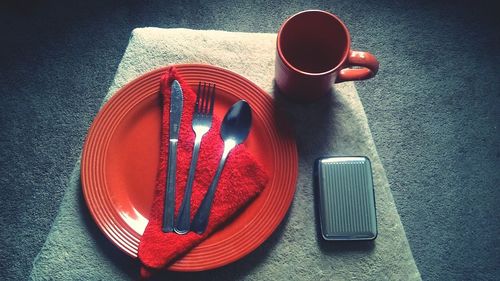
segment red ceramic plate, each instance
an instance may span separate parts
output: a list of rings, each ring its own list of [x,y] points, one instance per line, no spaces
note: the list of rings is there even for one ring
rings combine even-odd
[[[84,197],[95,221],[104,234],[120,249],[132,257],[136,257],[141,236],[148,222],[159,159],[161,109],[159,101],[159,78],[166,68],[162,68],[147,73],[131,82],[119,90],[106,104],[98,114],[91,126],[83,148],[81,175]],[[214,66],[194,64],[176,65],[178,72],[191,87],[195,88],[199,81],[203,81],[216,83],[218,96],[214,113],[222,120],[227,109],[240,98],[248,101],[253,110],[253,124],[251,132],[245,143],[248,149],[264,167],[271,179],[263,192],[229,225],[215,233],[171,266],[169,270],[180,271],[196,271],[216,268],[235,261],[249,253],[266,240],[282,221],[293,199],[298,169],[296,143],[278,114],[269,95],[250,81],[237,74]]]

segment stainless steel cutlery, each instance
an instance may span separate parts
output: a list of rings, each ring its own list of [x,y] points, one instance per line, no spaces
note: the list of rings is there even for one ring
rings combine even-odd
[[[178,81],[174,80],[171,87],[170,108],[170,119],[169,142],[167,172],[165,196],[163,217],[162,228],[163,232],[172,232],[174,229],[174,218],[175,196],[176,172],[177,151],[177,147],[181,117],[183,106],[183,94],[182,89]]]
[[[203,136],[209,131],[212,125],[212,118],[214,110],[215,94],[215,84],[199,83],[192,121],[192,128],[195,133],[195,140],[183,199],[176,223],[174,218],[177,151],[177,147],[183,102],[181,85],[175,79],[171,87],[170,123],[167,173],[162,232],[175,232],[179,234],[186,234],[191,230],[201,235],[206,229],[213,200],[219,179],[224,167],[227,157],[232,149],[246,139],[249,133],[252,121],[251,109],[246,101],[240,100],[231,107],[226,114],[221,124],[220,135],[224,143],[224,150],[215,174],[209,187],[191,223],[191,211],[191,197],[198,157]]]

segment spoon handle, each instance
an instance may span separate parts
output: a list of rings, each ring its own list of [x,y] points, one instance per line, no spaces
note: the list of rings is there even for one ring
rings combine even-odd
[[[208,224],[208,220],[211,208],[212,203],[215,193],[218,182],[226,161],[227,157],[229,153],[235,145],[228,145],[225,142],[224,147],[224,151],[219,163],[216,173],[209,187],[207,192],[200,205],[195,215],[191,224],[191,230],[199,234],[201,234],[205,231]]]

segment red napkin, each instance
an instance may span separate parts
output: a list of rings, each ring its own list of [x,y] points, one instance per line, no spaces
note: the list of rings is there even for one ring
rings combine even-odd
[[[235,147],[229,155],[218,184],[209,219],[207,230],[201,235],[191,232],[184,235],[162,232],[162,219],[167,169],[169,130],[170,89],[173,80],[178,80],[183,91],[184,101],[177,152],[177,166],[175,199],[176,203],[175,214],[175,222],[183,198],[193,147],[195,135],[191,126],[196,95],[177,73],[174,67],[169,67],[160,80],[160,87],[162,111],[160,162],[153,202],[148,224],[139,244],[138,256],[143,265],[141,276],[146,277],[154,270],[165,268],[177,259],[185,254],[215,231],[258,195],[266,185],[268,178],[263,169],[246,149],[244,143]],[[214,115],[210,131],[203,137],[196,170],[191,203],[191,219],[193,218],[213,178],[223,150],[223,142],[220,136],[220,129],[221,121]]]

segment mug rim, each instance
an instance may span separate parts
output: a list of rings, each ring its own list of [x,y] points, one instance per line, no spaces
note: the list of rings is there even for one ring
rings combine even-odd
[[[277,36],[277,51],[279,56],[285,65],[289,68],[296,72],[309,76],[320,76],[330,74],[334,72],[340,68],[344,64],[347,59],[349,53],[351,42],[350,38],[350,34],[346,26],[342,20],[337,16],[327,11],[316,9],[310,9],[308,10],[300,11],[287,18],[283,23],[279,29]],[[347,37],[347,47],[344,52],[340,61],[337,65],[330,69],[326,71],[322,72],[308,72],[297,68],[290,63],[285,57],[282,51],[280,41],[283,29],[291,19],[295,18],[295,17],[307,13],[321,13],[330,17],[337,21],[343,29]]]

